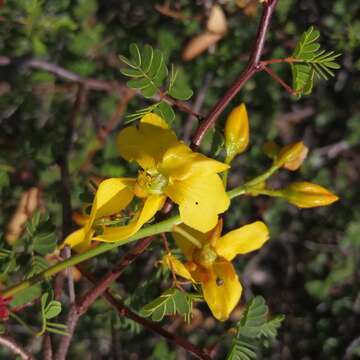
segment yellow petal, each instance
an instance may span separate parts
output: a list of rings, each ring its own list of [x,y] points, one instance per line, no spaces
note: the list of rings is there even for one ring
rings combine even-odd
[[[99,235],[94,238],[96,240],[106,242],[115,242],[126,239],[134,234],[147,222],[155,215],[157,211],[161,209],[164,204],[166,197],[161,195],[151,195],[145,200],[142,208],[132,221],[130,223],[124,226],[118,227],[105,227],[103,234]]]
[[[169,129],[169,126],[167,122],[155,113],[149,113],[147,114],[141,118],[140,122],[142,123],[146,123],[165,129]]]
[[[182,277],[185,279],[195,282],[191,275],[189,271],[185,266],[185,265],[172,255],[168,254],[163,257],[163,263],[177,275]]]
[[[227,319],[239,301],[242,293],[242,287],[239,281],[238,277],[232,264],[225,260],[219,260],[214,265],[208,281],[202,283],[202,287],[204,298],[213,314],[218,320],[223,321]]]
[[[237,229],[229,232],[220,238],[216,243],[216,251],[218,255],[230,261],[238,254],[245,254],[252,251],[256,250],[262,247],[265,242],[269,239],[269,231],[267,226],[261,221],[257,221]]]
[[[180,143],[176,146],[171,148],[165,153],[161,165],[160,163],[159,171],[166,176],[178,180],[183,180],[195,175],[204,176],[221,172],[227,170],[229,166],[223,163],[207,157],[199,153],[193,152],[187,145]]]
[[[93,208],[96,213],[96,217],[98,218],[115,214],[119,212],[129,205],[128,204],[132,201],[133,195],[132,187],[135,183],[137,179],[127,178],[111,178],[101,182],[97,190],[94,201]]]
[[[182,181],[173,181],[164,191],[175,203],[179,204],[180,217],[185,224],[201,232],[207,232],[216,226],[219,214],[225,211],[229,206],[230,202],[223,187],[223,183],[217,174],[211,174],[207,176],[193,176]]]
[[[164,154],[171,146],[175,146],[178,142],[176,135],[172,130],[160,126],[160,120],[154,115],[149,117],[137,127],[132,126],[126,128],[119,133],[117,140],[118,148],[121,156],[129,161],[135,160],[143,169],[155,168],[153,167],[162,160]],[[148,121],[158,124],[154,125],[146,121]]]
[[[93,233],[93,231],[88,231],[87,233],[84,227],[83,227],[68,235],[61,246],[62,247],[66,245],[70,246],[73,249],[78,253],[84,252],[85,251],[89,249]]]
[[[89,231],[93,224],[95,220],[104,216],[108,216],[119,212],[127,206],[131,201],[133,197],[132,185],[135,183],[136,179],[118,178],[112,178],[104,180],[100,183],[96,193],[89,218],[89,219],[85,226],[85,231]]]
[[[178,246],[189,261],[191,261],[193,252],[196,248],[194,244],[185,236],[183,235],[184,233],[188,234],[193,237],[201,243],[205,244],[208,240],[209,233],[203,233],[192,228],[184,224],[179,224],[181,225],[176,225],[176,228],[182,231],[178,232],[174,230],[172,234],[175,240],[176,245]]]

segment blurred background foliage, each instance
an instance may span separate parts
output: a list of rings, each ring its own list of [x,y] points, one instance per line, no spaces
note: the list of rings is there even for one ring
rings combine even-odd
[[[0,210],[1,248],[8,249],[13,242],[9,236],[9,224],[20,206],[27,221],[34,208],[41,208],[45,214],[46,236],[55,229],[56,239],[61,240],[62,189],[60,168],[69,119],[79,86],[66,74],[39,66],[38,60],[61,67],[83,78],[99,80],[102,86],[89,86],[77,115],[70,157],[71,193],[73,210],[80,210],[85,195],[89,177],[105,177],[129,175],[137,170],[118,157],[114,138],[126,121],[124,116],[152,103],[126,90],[125,79],[120,73],[119,53],[127,56],[129,43],[148,44],[161,50],[169,60],[181,68],[195,95],[189,100],[201,103],[200,111],[204,115],[229,86],[244,67],[255,35],[260,9],[253,0],[224,0],[219,2],[225,10],[228,28],[226,35],[204,53],[187,63],[181,60],[182,50],[189,39],[203,31],[203,22],[213,2],[209,0],[150,1],[44,0],[7,0],[0,9]],[[317,83],[311,96],[295,100],[263,72],[250,80],[232,103],[246,102],[251,123],[251,148],[235,161],[228,183],[233,186],[258,174],[270,164],[261,148],[266,141],[273,140],[282,145],[303,139],[310,149],[310,155],[299,173],[283,171],[271,180],[273,186],[282,186],[293,180],[305,179],[326,186],[340,196],[341,201],[330,207],[301,211],[277,199],[242,197],[234,201],[226,218],[227,229],[261,218],[270,226],[271,240],[260,252],[239,259],[237,266],[246,289],[244,301],[255,295],[264,295],[272,313],[286,314],[276,345],[258,356],[270,359],[350,359],[360,355],[360,201],[360,142],[360,57],[360,2],[348,0],[280,0],[264,52],[264,59],[291,55],[299,35],[311,25],[319,29],[323,46],[341,52],[340,62],[342,67],[333,80]],[[165,359],[186,358],[185,354],[127,319],[120,318],[100,299],[80,321],[68,359],[132,358]],[[163,246],[158,242],[129,268],[114,287],[134,310],[138,310],[169,286],[168,274],[155,267]],[[241,305],[228,323],[215,323],[205,305],[200,304],[194,311],[193,323],[186,325],[179,317],[164,321],[167,327],[204,346],[212,346],[239,318]],[[25,267],[34,255],[34,249],[29,250],[23,235],[12,271],[27,276]],[[91,268],[101,276],[120,257],[121,249],[92,261]],[[176,110],[175,127],[178,135],[189,139],[195,120]],[[10,328],[12,334],[36,353],[40,351],[40,340],[28,342],[31,334],[15,323]],[[280,64],[273,68],[288,82],[292,82],[289,66]],[[217,349],[217,358],[223,358],[229,346],[229,340],[223,340]],[[214,135],[212,130],[203,145],[204,152],[210,153]],[[39,319],[29,310],[27,316],[30,323],[38,324]],[[0,281],[6,286],[10,281],[3,271]],[[226,117],[226,112],[218,123],[220,130]],[[28,199],[35,190],[35,205]],[[0,349],[0,357],[8,356],[4,349]],[[80,280],[77,285],[80,291],[85,285]],[[11,281],[18,279],[20,275],[13,275]],[[204,101],[196,97],[200,92]]]

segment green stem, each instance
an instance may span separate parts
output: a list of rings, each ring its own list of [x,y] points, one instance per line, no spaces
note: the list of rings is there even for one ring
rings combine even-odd
[[[56,274],[66,269],[67,268],[78,264],[117,247],[143,238],[164,232],[170,232],[175,224],[180,223],[181,221],[179,215],[153,225],[140,229],[137,233],[127,239],[112,243],[103,243],[83,253],[71,257],[50,267],[42,272],[11,287],[4,290],[1,294],[2,298],[7,298],[13,296],[23,290],[27,289],[35,284],[47,279]]]
[[[115,248],[131,242],[137,241],[142,238],[165,232],[172,232],[174,225],[181,223],[180,215],[174,217],[141,229],[135,234],[127,239],[112,243],[103,243],[80,254],[71,257],[50,267],[42,272],[13,286],[6,289],[1,293],[2,298],[7,298],[13,296],[21,291],[30,287],[37,283],[41,282],[62,271],[69,267],[76,265]],[[227,192],[230,199],[246,194],[246,193],[282,197],[281,191],[257,188],[255,187],[263,182],[277,171],[279,168],[274,165],[264,173],[243,185]],[[197,239],[189,239],[196,247],[202,247],[193,240]]]
[[[225,190],[227,188],[228,174],[228,170],[224,171],[222,178]]]
[[[241,186],[237,187],[227,192],[228,197],[231,199],[232,199],[236,197],[246,194],[248,191],[244,184]]]
[[[278,166],[274,165],[272,165],[268,170],[259,176],[250,181],[245,184],[246,187],[255,187],[265,181],[275,173],[279,168]]]

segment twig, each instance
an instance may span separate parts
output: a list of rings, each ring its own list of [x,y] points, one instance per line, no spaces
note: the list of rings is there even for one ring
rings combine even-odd
[[[75,302],[75,289],[73,276],[71,267],[70,267],[66,269],[66,273],[68,282],[68,291],[70,304],[76,303]],[[63,250],[63,254],[64,254],[66,259],[70,258],[71,256],[71,250],[69,246],[65,246]]]
[[[260,59],[264,46],[266,35],[269,29],[271,19],[277,4],[278,0],[268,0],[264,2],[262,16],[259,24],[254,46],[251,52],[249,61],[244,71],[240,75],[239,77],[214,106],[206,118],[202,122],[196,132],[192,140],[192,148],[197,150],[208,129],[213,126],[220,115],[226,107],[242,88],[248,80],[258,72],[262,70],[261,66]]]
[[[127,253],[123,257],[115,268],[98,281],[81,266],[77,267],[83,275],[94,284],[94,287],[87,292],[77,304],[72,306],[68,315],[67,326],[67,331],[69,335],[63,337],[58,347],[55,360],[65,360],[68,352],[74,331],[81,316],[87,312],[91,305],[95,302],[98,297],[103,296],[119,311],[120,315],[128,317],[144,326],[174,342],[178,345],[185,347],[188,351],[202,353],[202,351],[197,348],[192,344],[182,338],[169,333],[159,326],[148,320],[144,319],[133,313],[111,295],[107,290],[111,283],[120,277],[124,269],[132,263],[151,243],[155,237],[148,237],[139,242]],[[207,359],[210,357],[198,356],[202,359]]]
[[[127,266],[133,263],[135,259],[145,251],[150,245],[155,238],[156,237],[151,236],[143,239],[136,243],[122,258],[112,271],[108,272],[96,285],[85,294],[79,302],[77,308],[80,315],[84,314],[88,310],[91,305],[97,298],[103,294],[110,285],[112,283],[118,279]],[[82,267],[78,268],[82,271]]]
[[[136,258],[140,254],[151,244],[153,237],[148,237],[138,242],[129,252],[125,254],[116,267],[96,283],[93,288],[88,291],[79,301],[78,304],[74,304],[69,311],[67,323],[66,323],[68,335],[63,337],[60,342],[58,348],[55,358],[55,360],[65,360],[68,352],[74,331],[80,318],[90,307],[96,300],[100,296],[107,290],[108,286],[120,276],[125,267],[132,263]],[[83,275],[86,274],[85,269],[79,265],[78,268]]]
[[[160,93],[160,97],[167,102],[177,108],[181,111],[186,113],[200,120],[201,119],[203,118],[202,115],[198,113],[189,107],[186,103],[182,101],[176,100],[167,95],[161,94]]]
[[[21,359],[26,360],[32,360],[33,358],[30,354],[25,351],[16,341],[7,336],[1,335],[0,336],[0,344],[12,351],[14,353],[21,357]]]
[[[197,347],[183,338],[168,331],[162,327],[155,323],[151,321],[140,316],[133,312],[117,299],[107,290],[103,294],[103,296],[106,300],[109,303],[116,309],[120,316],[124,316],[140,324],[146,328],[164,337],[170,341],[183,348],[197,357],[206,360],[210,360],[211,358],[205,351]],[[99,282],[91,275],[82,269],[81,272],[88,280],[94,284]]]
[[[61,340],[56,351],[54,359],[57,360],[65,360],[71,343],[74,332],[75,329],[80,317],[80,314],[78,313],[76,304],[72,304],[70,308],[67,318],[66,324],[66,328],[68,335],[62,336]]]
[[[53,355],[51,338],[50,333],[46,332],[43,337],[43,360],[51,360],[53,359]]]
[[[289,93],[292,95],[296,96],[297,94],[295,90],[290,86],[273,71],[273,70],[266,66],[264,66],[263,69],[266,72],[277,82]]]
[[[299,61],[292,57],[289,57],[285,58],[277,58],[266,60],[261,61],[260,63],[263,67],[264,66],[281,63],[287,63],[292,64]]]
[[[64,80],[75,82],[82,85],[86,90],[104,91],[110,93],[116,92],[121,93],[124,91],[128,91],[128,88],[123,84],[117,81],[107,81],[90,78],[84,78],[77,74],[52,63],[43,60],[35,59],[15,59],[5,56],[0,56],[0,66],[4,66],[15,65],[21,67],[37,69],[49,72]],[[176,107],[180,110],[186,113],[191,114],[201,120],[201,115],[193,111],[185,102],[173,99],[165,94],[160,93],[160,98]],[[136,95],[141,95],[140,91],[135,91]]]
[[[76,118],[80,110],[85,98],[86,91],[83,85],[79,84],[77,93],[73,108],[67,124],[66,134],[65,136],[62,156],[59,162],[61,173],[62,201],[63,217],[62,234],[64,239],[71,231],[72,225],[72,219],[71,215],[72,211],[70,186],[71,188],[69,169],[69,155],[71,151]],[[72,268],[70,267],[65,270],[67,275],[69,296],[71,307],[68,315],[67,328],[69,336],[64,336],[60,342],[59,349],[55,355],[55,359],[65,359],[69,348],[74,328],[75,328],[77,321],[74,311],[75,303],[75,292],[72,274]],[[62,255],[65,259],[71,257],[71,252],[70,248],[66,247],[62,250]],[[56,293],[59,298],[60,295],[59,288]],[[59,273],[55,280],[62,275]],[[61,284],[56,287],[63,286]],[[71,327],[73,323],[73,329]]]
[[[125,86],[117,82],[112,82],[89,78],[85,78],[75,73],[65,69],[55,64],[50,63],[46,61],[37,59],[13,59],[9,57],[5,56],[0,56],[0,66],[15,65],[21,67],[25,67],[42,70],[49,72],[64,80],[78,83],[82,85],[89,90],[105,91],[111,93],[115,91],[119,91]]]
[[[75,125],[76,118],[80,110],[81,106],[84,101],[85,95],[85,89],[83,85],[79,84],[78,89],[72,111],[66,126],[66,130],[65,135],[62,154],[58,161],[61,173],[62,206],[62,235],[64,239],[71,231],[72,224],[71,215],[72,211],[71,202],[71,184],[69,170],[69,155],[72,147],[73,137]]]

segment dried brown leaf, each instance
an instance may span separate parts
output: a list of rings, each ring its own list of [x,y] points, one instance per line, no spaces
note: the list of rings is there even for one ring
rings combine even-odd
[[[190,40],[183,50],[182,55],[183,60],[189,61],[197,57],[211,46],[218,42],[222,37],[222,35],[206,31],[206,32],[196,36]]]

